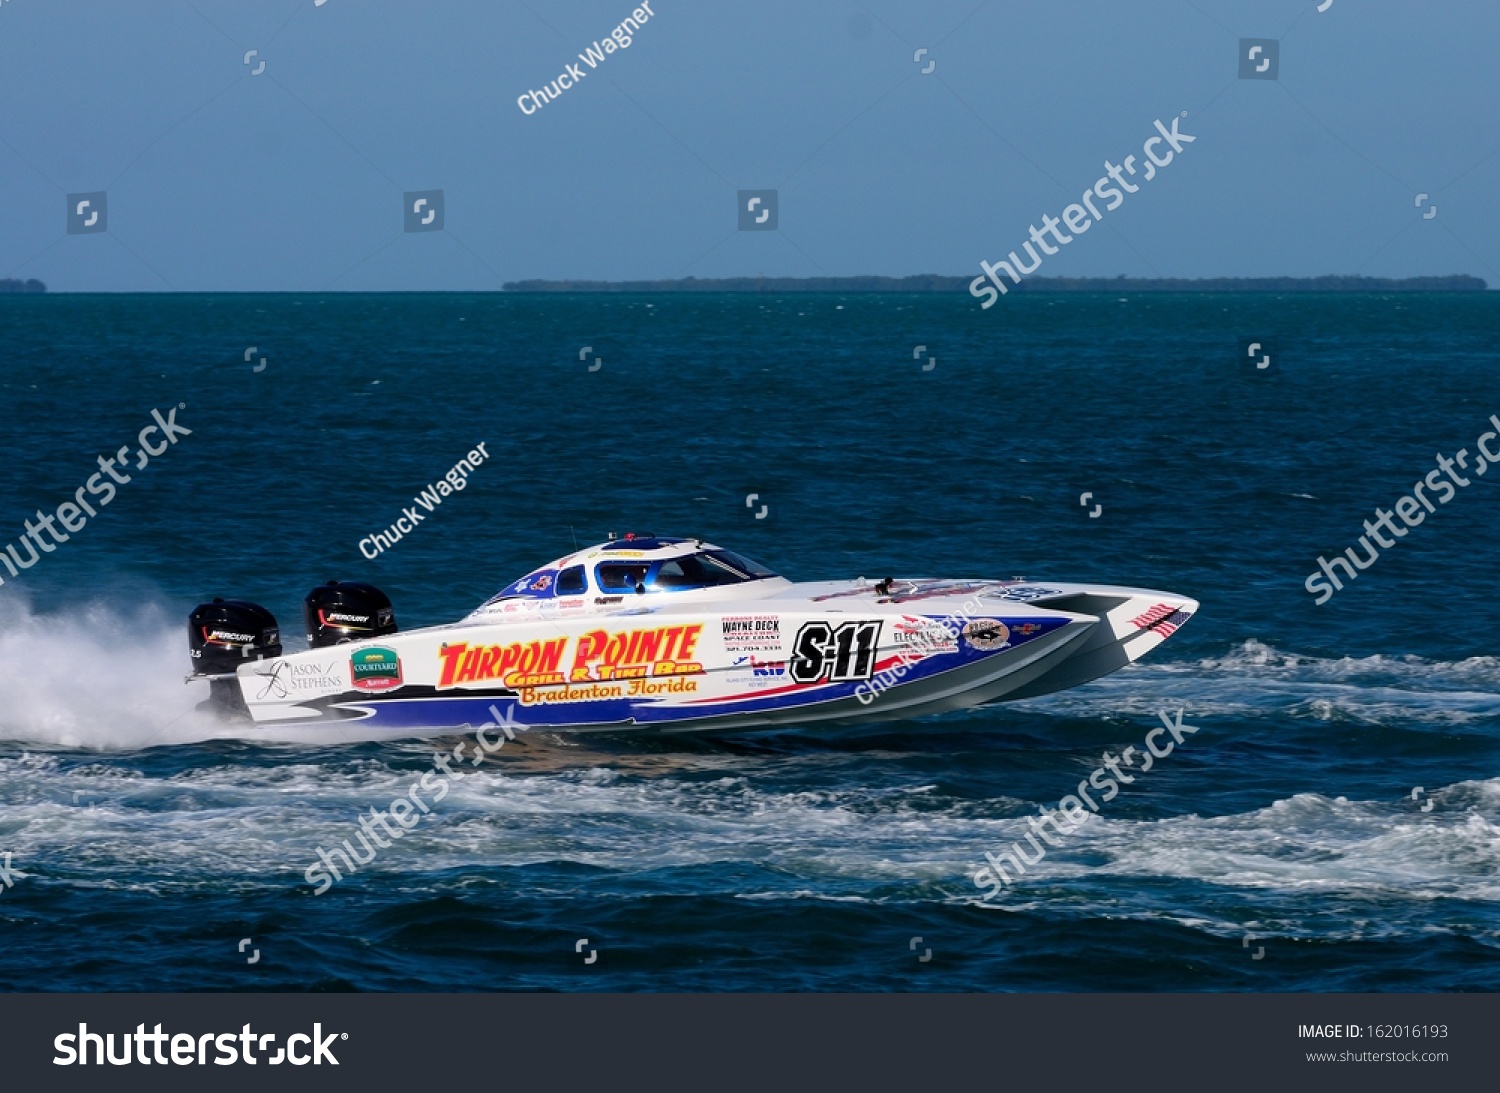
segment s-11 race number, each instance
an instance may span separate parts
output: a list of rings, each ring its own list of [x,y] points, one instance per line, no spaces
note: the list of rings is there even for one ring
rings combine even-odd
[[[823,621],[807,622],[799,630],[793,644],[793,655],[790,667],[792,679],[799,683],[837,682],[867,680],[872,677],[881,626],[881,622],[876,620],[841,623],[836,628]]]

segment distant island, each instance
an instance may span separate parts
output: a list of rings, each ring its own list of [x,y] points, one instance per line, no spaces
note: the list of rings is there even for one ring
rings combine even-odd
[[[44,282],[34,279],[23,281],[16,279],[0,279],[0,294],[38,294],[47,292]]]
[[[1115,278],[1082,278],[1042,277],[1028,278],[1010,288],[1011,293],[1155,292],[1232,293],[1442,293],[1486,291],[1484,279],[1466,275],[1417,277],[1399,279],[1330,275],[1317,277],[1219,278],[1129,278],[1122,275]],[[795,278],[740,277],[713,279],[692,278],[642,281],[528,280],[504,283],[509,292],[640,293],[688,292],[763,293],[967,293],[973,276],[918,275],[905,277],[868,276]]]

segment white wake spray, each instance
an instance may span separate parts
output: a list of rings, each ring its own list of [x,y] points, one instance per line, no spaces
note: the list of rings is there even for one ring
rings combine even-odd
[[[195,712],[195,705],[206,697],[206,684],[183,685],[189,670],[185,623],[174,623],[161,608],[147,605],[128,615],[98,603],[52,615],[35,614],[25,598],[14,594],[0,597],[0,740],[44,745],[106,749],[136,749],[159,744],[191,742],[226,735],[216,718]]]

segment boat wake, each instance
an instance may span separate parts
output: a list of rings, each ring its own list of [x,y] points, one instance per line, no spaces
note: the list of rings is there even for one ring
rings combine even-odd
[[[225,735],[214,717],[196,712],[195,705],[205,697],[204,688],[183,686],[187,668],[180,625],[172,625],[162,608],[148,605],[126,614],[99,602],[54,615],[36,614],[22,597],[0,598],[0,739],[26,744],[133,751],[155,745],[194,742]]]
[[[1281,650],[1253,638],[1216,657],[1141,663],[1079,689],[1013,704],[1017,710],[1077,718],[1129,716],[1151,719],[1164,703],[1185,707],[1197,718],[1284,718],[1288,720],[1452,729],[1500,719],[1500,657],[1483,656],[1454,661],[1432,660],[1418,656],[1314,657]]]

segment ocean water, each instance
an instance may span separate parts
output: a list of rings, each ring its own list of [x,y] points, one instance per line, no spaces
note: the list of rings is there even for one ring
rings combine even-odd
[[[1448,456],[1474,445],[1500,407],[1500,298],[1484,296],[1013,296],[984,313],[971,300],[920,296],[216,295],[0,298],[0,544],[72,495],[161,411],[192,432],[139,469],[83,528],[0,589],[0,891],[0,988],[11,990],[1493,990],[1500,986],[1500,670],[1496,475],[1477,476],[1321,607],[1303,581]],[[432,741],[275,742],[200,716],[185,648],[186,613],[213,594],[265,603],[294,635],[305,591],[332,576],[385,588],[406,627],[454,619],[530,568],[613,530],[703,535],[799,578],[992,575],[1146,585],[1198,597],[1201,613],[1140,665],[1058,696],[862,730],[796,730],[714,739],[570,738],[525,734],[467,777],[408,835],[321,896],[302,879],[305,868],[430,766]],[[1094,769],[1175,711],[1198,730],[989,904],[970,877]],[[371,562],[357,546],[480,441],[493,457],[411,536]],[[1266,370],[1245,363],[1248,340],[1275,347]]]

